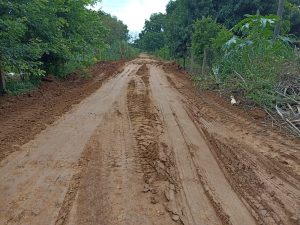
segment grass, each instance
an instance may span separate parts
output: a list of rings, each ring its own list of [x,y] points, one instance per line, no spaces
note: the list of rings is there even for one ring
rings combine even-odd
[[[263,107],[273,108],[276,103],[277,97],[275,90],[280,78],[280,73],[286,62],[290,61],[294,56],[293,49],[288,45],[278,41],[272,43],[269,40],[261,39],[248,46],[244,46],[243,48],[236,47],[225,53],[222,57],[217,60],[215,64],[219,69],[219,73],[218,75],[222,88],[230,92],[234,92],[247,99]]]
[[[12,80],[8,80],[6,84],[6,90],[9,95],[20,95],[28,92],[36,88],[36,84],[33,83],[29,81]]]

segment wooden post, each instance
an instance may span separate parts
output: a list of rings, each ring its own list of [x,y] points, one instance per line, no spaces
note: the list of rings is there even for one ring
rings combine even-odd
[[[276,39],[280,34],[281,27],[283,15],[284,9],[284,5],[285,1],[283,0],[279,0],[278,10],[277,13],[278,18],[279,16],[279,21],[277,23],[275,27],[274,34],[274,39]]]
[[[6,91],[5,78],[4,73],[2,67],[0,63],[0,95],[2,95],[6,92],[5,89]]]
[[[190,69],[194,75],[196,72],[194,66],[194,54],[192,50],[191,55],[191,63],[190,67],[192,67]]]
[[[204,51],[203,56],[202,71],[202,75],[206,75],[206,69],[207,57],[207,53],[205,48]]]

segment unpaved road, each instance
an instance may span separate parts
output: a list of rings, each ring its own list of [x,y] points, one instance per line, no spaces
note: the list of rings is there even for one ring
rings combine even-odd
[[[270,129],[256,123],[212,96],[205,98],[196,92],[186,74],[182,73],[167,65],[144,56],[127,63],[122,72],[110,78],[96,91],[23,146],[18,151],[11,154],[0,162],[0,224],[45,225],[57,224],[62,225],[129,225],[154,224],[167,225],[171,224],[200,225],[228,224],[241,225],[264,224],[280,224],[293,225],[300,224],[300,146],[298,141],[284,137]]]

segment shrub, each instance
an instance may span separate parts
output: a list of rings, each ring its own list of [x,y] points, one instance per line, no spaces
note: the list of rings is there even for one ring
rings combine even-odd
[[[268,16],[264,17],[259,15],[249,16],[234,27],[233,29],[240,37],[236,36],[232,36],[225,44],[222,49],[222,56],[214,66],[219,68],[218,74],[221,80],[223,87],[231,91],[236,91],[258,104],[269,108],[273,107],[276,99],[276,95],[274,91],[279,78],[279,71],[285,62],[293,57],[293,49],[290,44],[291,40],[288,36],[283,36],[273,41],[273,26],[276,20],[276,16]]]
[[[211,49],[213,39],[216,38],[223,28],[223,26],[215,22],[211,17],[207,17],[200,20],[197,20],[194,24],[194,31],[192,37],[192,51],[194,55],[197,59],[202,59],[205,50],[207,51]]]
[[[171,59],[171,55],[170,48],[166,46],[162,48],[159,48],[161,49],[155,51],[154,55],[159,58],[165,60],[169,60]]]
[[[35,84],[29,81],[24,81],[8,79],[7,83],[6,84],[6,90],[8,94],[13,95],[17,95],[25,93],[35,88]]]

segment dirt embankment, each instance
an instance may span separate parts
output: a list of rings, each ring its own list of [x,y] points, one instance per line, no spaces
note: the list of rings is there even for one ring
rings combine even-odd
[[[72,105],[77,104],[96,90],[100,88],[104,80],[120,72],[125,63],[123,60],[119,62],[100,62],[91,68],[90,71],[92,78],[85,78],[77,74],[70,75],[67,79],[63,81],[52,79],[46,79],[42,83],[39,88],[21,96],[5,96],[0,97],[0,161],[9,154],[19,149],[19,146],[29,141],[37,134],[55,121],[60,116],[71,109]]]

